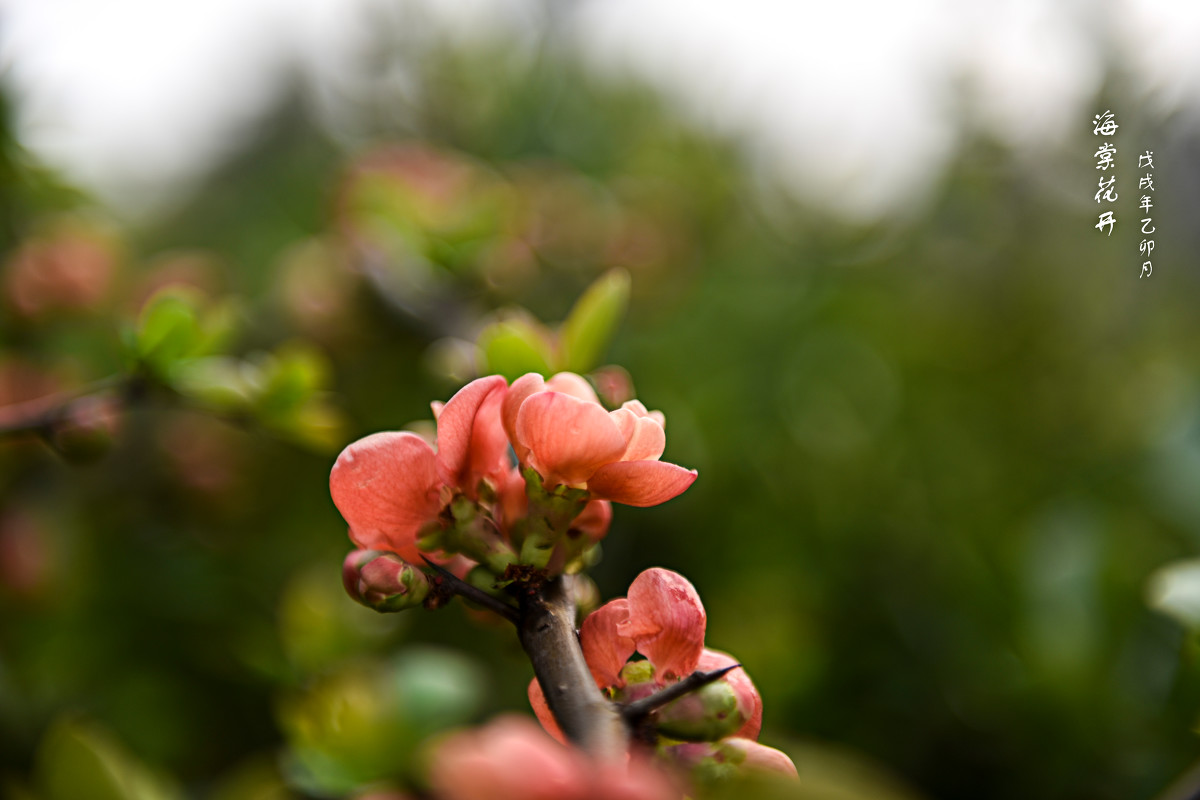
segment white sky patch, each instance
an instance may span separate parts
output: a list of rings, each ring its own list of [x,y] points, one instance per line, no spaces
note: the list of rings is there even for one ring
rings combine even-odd
[[[847,0],[837,3],[742,0],[738,3],[688,0],[581,0],[566,17],[569,45],[597,69],[651,82],[696,122],[745,140],[760,168],[812,202],[863,220],[918,205],[952,154],[962,110],[1016,146],[1037,148],[1066,136],[1096,113],[1089,105],[1102,77],[1102,49],[1111,46],[1125,57],[1137,80],[1163,109],[1200,104],[1200,4],[1162,0],[1115,0],[1101,10],[1094,3],[1053,0],[1011,0],[980,4],[941,0]],[[102,196],[135,211],[180,191],[224,154],[266,112],[290,65],[299,63],[316,76],[332,74],[376,13],[403,13],[407,0],[0,0],[0,61],[21,101],[21,136],[33,152]],[[529,0],[418,0],[409,39],[444,31],[466,44],[534,26],[539,6]]]

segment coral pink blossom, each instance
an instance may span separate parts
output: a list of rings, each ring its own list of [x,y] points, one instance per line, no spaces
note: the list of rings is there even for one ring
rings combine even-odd
[[[499,414],[506,386],[502,376],[489,376],[467,384],[439,410],[437,425],[437,452],[418,434],[407,432],[383,432],[370,435],[344,448],[331,471],[330,486],[334,503],[349,525],[351,540],[360,548],[393,551],[409,561],[420,561],[416,540],[423,526],[436,518],[448,497],[447,488],[476,498],[480,480],[502,481],[508,467],[506,442]]]
[[[512,715],[498,718],[484,727],[451,735],[436,748],[431,758],[430,781],[438,797],[451,800],[674,800],[681,794],[664,775],[647,763],[632,759],[626,764],[599,764],[589,760],[582,752],[555,743],[528,718]]]
[[[696,472],[659,460],[665,447],[664,416],[659,412],[650,412],[636,399],[611,412],[604,411],[591,387],[580,376],[561,372],[547,381],[533,372],[515,380],[502,405],[503,424],[519,461],[536,469],[548,486],[563,484],[587,488],[593,496],[633,506],[658,505],[684,492],[696,478]]]
[[[612,600],[585,618],[580,633],[583,654],[597,685],[603,689],[620,689],[626,686],[620,672],[634,652],[642,654],[654,667],[654,682],[659,687],[675,682],[698,669],[707,671],[737,664],[728,654],[704,648],[706,615],[697,592],[688,580],[677,573],[657,567],[642,572],[630,586],[627,598]],[[738,708],[745,721],[735,734],[740,737],[755,739],[761,729],[762,703],[757,690],[743,669],[735,669],[722,678],[733,689],[738,701]],[[535,678],[529,686],[530,702],[540,721],[555,737],[561,735]]]

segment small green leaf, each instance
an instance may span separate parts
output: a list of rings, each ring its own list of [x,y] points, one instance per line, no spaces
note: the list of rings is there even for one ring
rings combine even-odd
[[[628,272],[622,269],[614,269],[602,276],[589,287],[579,299],[563,324],[561,335],[562,352],[565,369],[583,374],[596,366],[609,344],[628,303],[630,288],[630,277]]]
[[[137,358],[148,365],[160,375],[165,375],[177,360],[191,355],[201,337],[198,319],[198,302],[195,294],[176,287],[156,293],[144,306],[137,323],[135,350]]]
[[[322,388],[326,382],[329,371],[326,361],[319,353],[310,348],[297,345],[289,345],[280,348],[276,353],[261,360],[263,380],[262,390],[255,401],[256,412],[266,421],[280,421],[296,414],[306,405],[316,391]]]
[[[533,371],[548,376],[555,371],[552,367],[554,360],[552,334],[535,321],[519,317],[514,317],[495,322],[485,328],[478,337],[478,345],[484,356],[487,373],[504,375],[510,381]]]
[[[170,371],[169,384],[182,395],[198,402],[208,408],[223,413],[231,413],[243,411],[249,407],[254,391],[254,376],[249,372],[253,368],[237,359],[230,357],[214,356],[177,362]]]

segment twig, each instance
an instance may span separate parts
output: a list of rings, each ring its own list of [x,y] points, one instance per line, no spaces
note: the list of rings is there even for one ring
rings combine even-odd
[[[0,437],[13,436],[28,433],[42,434],[69,416],[75,403],[113,390],[125,400],[137,393],[137,379],[131,376],[115,375],[95,382],[74,392],[54,394],[35,399],[0,407]]]
[[[447,570],[423,555],[422,557],[426,564],[437,573],[442,580],[442,585],[452,594],[459,595],[480,605],[494,612],[515,624],[519,624],[520,618],[518,610],[490,594],[462,580]]]
[[[740,663],[707,672],[695,671],[685,678],[648,696],[619,707],[621,715],[630,726],[635,726],[652,712],[673,701],[718,680],[734,669],[741,668]]]

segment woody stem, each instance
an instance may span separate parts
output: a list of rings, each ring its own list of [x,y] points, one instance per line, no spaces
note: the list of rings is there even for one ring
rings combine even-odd
[[[616,705],[605,698],[597,686],[585,661],[575,627],[575,604],[565,583],[569,576],[558,576],[522,598],[518,626],[519,639],[530,660],[549,707],[565,736],[573,743],[597,757],[618,759],[627,751],[629,732]]]

